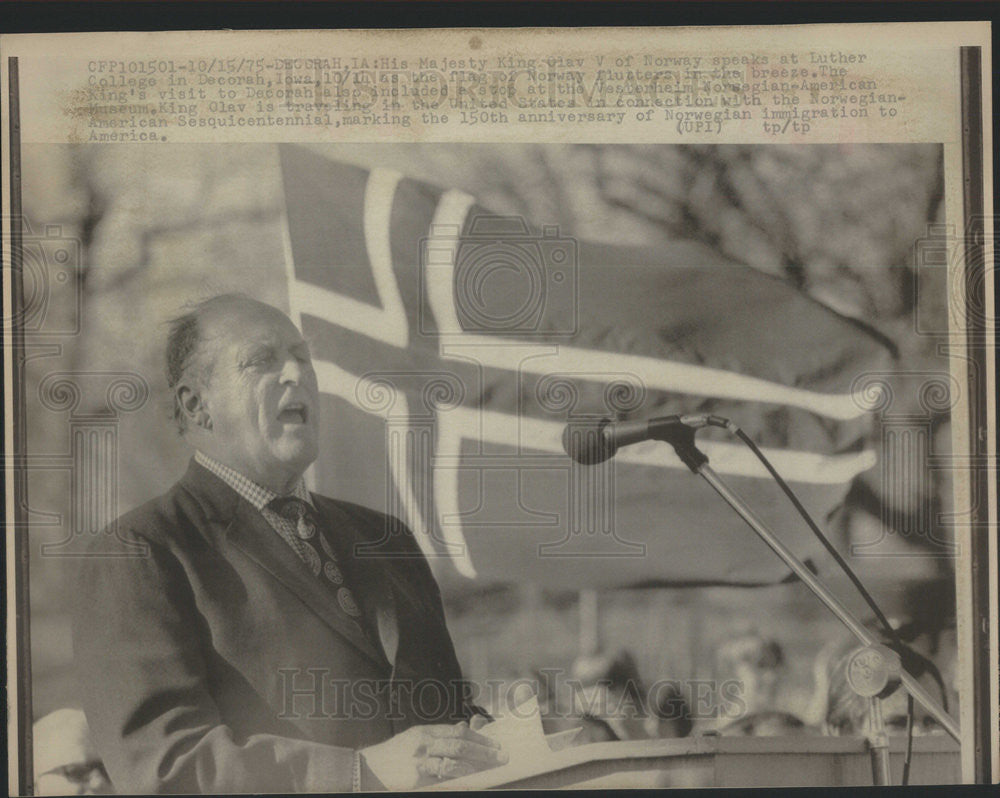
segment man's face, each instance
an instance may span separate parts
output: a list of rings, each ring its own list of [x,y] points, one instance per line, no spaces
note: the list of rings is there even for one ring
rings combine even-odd
[[[285,492],[318,455],[318,387],[307,344],[289,319],[275,308],[248,300],[241,300],[214,312],[202,321],[203,343],[208,369],[201,391],[203,406],[211,422],[205,453],[277,492]]]

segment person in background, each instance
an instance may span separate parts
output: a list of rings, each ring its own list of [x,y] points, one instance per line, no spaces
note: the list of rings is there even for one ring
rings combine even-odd
[[[685,698],[679,687],[670,683],[664,683],[655,695],[655,703],[652,714],[656,717],[655,738],[676,738],[689,736],[693,729],[693,715],[690,704]]]
[[[574,715],[583,719],[583,730],[577,739],[577,743],[622,740],[650,739],[671,735],[662,733],[666,718],[660,716],[648,706],[646,692],[634,658],[628,650],[622,649],[613,654],[603,653],[578,657],[571,667],[570,675],[574,689],[573,697]]]
[[[716,651],[716,675],[720,681],[735,679],[741,684],[741,697],[745,710],[740,717],[715,729],[722,736],[779,736],[804,733],[818,733],[797,716],[784,710],[779,699],[780,687],[786,676],[785,654],[779,642],[755,633],[748,633],[724,642]]]
[[[43,796],[66,795],[97,795],[114,793],[113,788],[96,749],[93,745],[87,720],[81,709],[63,708],[51,712],[34,723],[32,736],[34,777],[33,794]]]

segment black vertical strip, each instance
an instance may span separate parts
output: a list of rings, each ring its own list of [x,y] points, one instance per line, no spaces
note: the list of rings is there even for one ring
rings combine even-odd
[[[974,780],[981,784],[991,783],[991,733],[993,717],[989,699],[991,693],[990,674],[989,517],[989,489],[986,459],[988,452],[986,361],[987,354],[984,237],[984,224],[981,47],[962,47],[960,51],[962,118],[963,183],[965,268],[965,317],[969,365],[969,401],[971,474],[973,510],[971,534],[971,590],[973,641],[973,706]]]
[[[21,176],[18,59],[11,56],[8,60],[9,86],[9,132],[11,299],[10,347],[5,348],[11,357],[12,377],[13,433],[12,450],[14,454],[13,472],[15,585],[15,610],[18,760],[18,787],[21,795],[31,794],[33,784],[32,769],[33,762],[31,733],[32,723],[29,576],[29,550],[27,520],[26,436],[24,361],[24,330],[22,325],[24,310],[22,240]]]

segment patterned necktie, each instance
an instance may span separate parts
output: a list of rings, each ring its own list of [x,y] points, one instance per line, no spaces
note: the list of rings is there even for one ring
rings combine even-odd
[[[364,629],[361,619],[361,611],[351,590],[346,586],[343,573],[337,562],[337,556],[325,535],[319,530],[315,513],[309,504],[294,496],[274,498],[267,506],[285,519],[295,524],[295,531],[299,544],[298,549],[303,559],[315,576],[326,583],[336,594],[338,604],[343,611]],[[319,548],[314,545],[318,538]]]

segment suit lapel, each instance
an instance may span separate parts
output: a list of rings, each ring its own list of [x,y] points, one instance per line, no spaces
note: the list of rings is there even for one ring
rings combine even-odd
[[[299,598],[306,607],[359,649],[381,665],[394,664],[399,637],[393,592],[378,563],[370,558],[359,558],[362,565],[359,576],[375,602],[377,622],[384,655],[337,606],[327,588],[308,571],[291,548],[257,511],[220,478],[193,459],[179,485],[201,504],[206,523],[201,530],[214,545],[224,551],[228,544],[236,547]],[[365,540],[351,517],[330,500],[313,494],[316,506],[332,534],[346,535],[352,552],[354,543]]]
[[[239,549],[293,593],[312,611],[336,631],[368,656],[384,665],[384,658],[353,621],[340,610],[327,587],[306,570],[304,565],[292,549],[267,522],[260,513],[245,501],[239,501],[226,537],[229,543]]]
[[[372,606],[374,619],[385,658],[394,668],[399,644],[399,630],[395,595],[383,564],[373,557],[356,557],[355,545],[371,541],[362,534],[353,518],[333,502],[314,495],[313,498],[331,534],[338,535],[345,543],[344,549],[351,558],[351,570],[355,577],[356,587],[362,594],[363,601]]]

